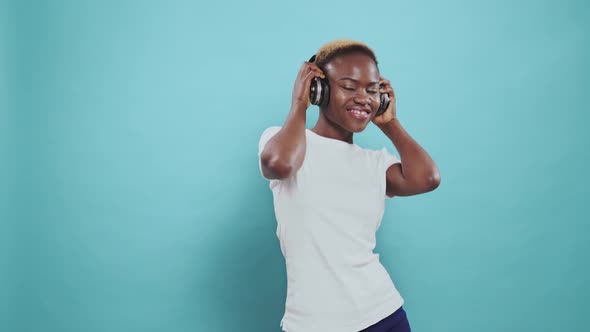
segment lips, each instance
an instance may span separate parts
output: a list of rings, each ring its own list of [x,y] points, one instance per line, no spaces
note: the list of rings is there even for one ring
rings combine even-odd
[[[371,112],[369,108],[354,107],[352,108],[348,108],[347,111],[350,114],[354,117],[361,120],[364,120],[370,117]]]

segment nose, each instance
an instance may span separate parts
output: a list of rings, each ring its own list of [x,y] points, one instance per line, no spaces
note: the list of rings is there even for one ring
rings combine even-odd
[[[370,96],[367,92],[362,89],[361,90],[361,91],[354,96],[354,101],[359,104],[366,105],[370,103]]]

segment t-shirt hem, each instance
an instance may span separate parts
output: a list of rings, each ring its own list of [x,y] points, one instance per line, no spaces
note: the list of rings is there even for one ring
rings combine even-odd
[[[372,313],[372,315],[361,323],[353,327],[355,332],[360,331],[377,323],[392,314],[397,310],[404,304],[404,300],[400,297],[399,299],[393,299],[387,302]]]
[[[363,321],[359,323],[354,324],[345,326],[339,328],[338,331],[357,332],[367,328],[377,323],[392,314],[397,310],[403,306],[405,300],[401,297],[397,298],[393,298],[389,300],[377,308],[375,311],[371,312],[369,317]],[[281,331],[286,332],[298,332],[297,327],[294,331],[288,319],[286,314],[280,322]],[[323,327],[318,330],[308,331],[315,332],[320,332],[318,331],[326,332],[325,327]],[[337,327],[337,322],[335,322],[333,327]]]

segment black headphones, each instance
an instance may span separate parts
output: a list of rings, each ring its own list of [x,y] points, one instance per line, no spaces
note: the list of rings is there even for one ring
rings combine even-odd
[[[327,106],[329,103],[330,90],[329,85],[327,79],[322,79],[318,77],[314,77],[311,83],[310,90],[310,100],[311,104],[320,106]],[[386,93],[381,93],[380,96],[380,106],[376,114],[377,117],[386,111],[390,101],[389,95]],[[308,61],[314,63],[316,57],[315,53]]]

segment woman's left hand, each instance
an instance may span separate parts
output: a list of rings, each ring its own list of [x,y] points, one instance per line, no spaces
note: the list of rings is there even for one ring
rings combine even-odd
[[[390,99],[388,107],[385,112],[378,116],[377,116],[372,120],[374,124],[379,125],[385,124],[391,121],[396,118],[396,103],[395,94],[393,89],[389,80],[386,79],[382,76],[380,76],[380,85],[379,89],[380,93],[387,93]]]

